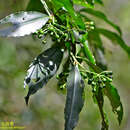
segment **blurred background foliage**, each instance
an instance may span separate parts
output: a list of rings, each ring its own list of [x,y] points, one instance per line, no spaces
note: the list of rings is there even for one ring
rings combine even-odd
[[[55,77],[49,81],[49,83],[40,91],[33,96],[31,98],[29,107],[26,107],[24,100],[24,96],[26,95],[27,91],[23,87],[23,83],[27,68],[30,63],[41,51],[45,49],[48,45],[42,45],[39,40],[35,40],[30,36],[26,37],[20,38],[0,38],[0,121],[14,121],[16,125],[25,126],[25,130],[63,130],[64,124],[64,112],[65,96],[61,93],[57,91],[56,83],[57,84]],[[110,41],[103,37],[104,46],[108,47],[108,50],[105,56],[109,67],[108,69],[114,71],[114,82],[121,96],[124,108],[124,118],[120,128],[116,119],[111,111],[111,107],[109,106],[109,102],[106,98],[105,109],[108,114],[110,126],[110,130],[130,130],[130,106],[129,102],[130,94],[130,60],[125,52],[118,46],[112,45]],[[104,6],[96,5],[96,9],[102,10],[110,19],[121,27],[123,33],[123,37],[127,44],[130,45],[130,23],[129,19],[130,11],[130,0],[104,0]],[[80,115],[78,126],[75,130],[100,130],[100,117],[97,105],[94,104],[92,100],[92,94],[88,85],[86,88],[86,99],[85,106],[82,111]],[[25,10],[29,0],[0,0],[0,19],[11,13],[23,10]],[[98,19],[95,19],[98,27],[103,26],[106,28],[112,29],[110,27]]]

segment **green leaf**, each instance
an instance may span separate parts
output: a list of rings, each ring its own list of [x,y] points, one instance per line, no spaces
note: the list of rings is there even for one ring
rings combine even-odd
[[[128,54],[129,56],[130,54],[130,47],[126,45],[126,44],[122,38],[117,34],[116,33],[105,29],[99,28],[95,29],[99,32],[98,33],[103,35],[109,39],[114,43],[118,43],[116,44],[120,45],[121,48],[125,50]]]
[[[95,28],[94,30],[89,31],[88,34],[88,40],[89,44],[95,46],[96,48],[100,48],[104,53],[104,49],[102,41],[98,32]]]
[[[63,0],[65,1],[61,0],[53,0],[51,1],[55,9],[55,12],[59,10],[60,8],[64,7],[69,13],[74,15],[74,11],[72,2],[69,0]]]
[[[73,0],[73,2],[75,5],[79,5],[87,8],[93,8],[94,6],[93,5],[88,3],[84,0]]]
[[[81,18],[79,14],[76,13],[73,7],[73,2],[72,4],[71,0],[54,0],[50,1],[52,2],[54,9],[55,7],[55,12],[56,12],[61,8],[65,8],[68,12],[72,19],[69,20],[75,21],[73,22],[81,28],[81,29],[85,29],[85,27],[84,23]]]
[[[104,99],[102,89],[100,86],[96,86],[94,91],[93,89],[93,97],[95,100],[97,104],[98,105],[102,120],[102,126],[101,130],[108,130],[109,125],[108,122],[107,116],[104,111],[103,108],[104,103]]]
[[[89,14],[93,15],[103,20],[110,25],[119,32],[120,36],[122,33],[120,27],[110,21],[105,14],[100,11],[97,11],[93,9],[88,8],[84,8],[79,11],[81,12],[85,12]]]
[[[100,67],[101,68],[103,69],[101,70],[106,70],[107,69],[107,65],[106,60],[104,56],[104,49],[102,41],[98,32],[95,28],[94,30],[89,31],[88,34],[88,41],[90,45],[94,48],[94,51],[93,51],[96,63],[96,65]]]
[[[109,99],[110,100],[113,112],[117,115],[117,118],[120,125],[123,117],[123,108],[122,104],[120,100],[120,97],[117,90],[113,85],[110,84],[108,85],[104,88],[104,93]]]
[[[84,47],[83,49],[84,51],[85,56],[87,57],[92,64],[95,64],[95,59],[92,52],[91,51],[88,44],[88,43],[87,39],[86,41],[83,41],[82,43]]]
[[[77,123],[79,119],[79,114],[81,111],[84,104],[84,96],[83,98],[84,92],[84,82],[82,81],[80,73],[77,66],[72,66],[72,69],[67,79],[67,96],[66,100],[65,113],[65,130],[73,130],[77,124]]]
[[[99,3],[99,4],[103,5],[103,4],[102,0],[95,0],[95,3]]]
[[[91,5],[94,5],[94,0],[86,0],[87,3]]]
[[[107,63],[103,53],[101,49],[97,48],[94,48],[94,54],[96,61],[96,65],[98,66],[103,70],[107,70]]]
[[[58,48],[57,47],[53,47],[51,48],[50,48],[38,55],[30,65],[26,75],[24,83],[24,87],[28,86],[29,88],[29,90],[27,96],[25,98],[26,104],[28,104],[28,102],[30,95],[31,95],[35,93],[45,85],[51,77],[53,77],[57,71],[61,62],[63,56],[63,52]]]
[[[43,12],[44,10],[44,8],[40,0],[30,0],[27,6],[27,9],[25,10],[30,11],[36,11]]]
[[[23,12],[24,11],[16,13],[15,13],[5,17],[6,18],[4,18],[0,20],[0,24],[5,25],[4,29],[1,29],[0,32],[0,36],[14,37],[18,37],[28,35],[35,32],[39,29],[46,24],[49,19],[49,17],[45,14],[33,11]],[[11,24],[7,26],[6,24]]]
[[[77,56],[76,58],[84,60],[88,65],[91,69],[97,73],[101,73],[103,70],[96,65],[91,62],[86,58],[81,57]]]

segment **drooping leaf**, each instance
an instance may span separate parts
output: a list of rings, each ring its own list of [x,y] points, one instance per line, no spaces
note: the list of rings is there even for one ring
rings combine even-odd
[[[36,31],[46,24],[49,19],[49,17],[45,14],[33,11],[23,12],[24,11],[16,13],[15,13],[5,17],[6,18],[4,18],[0,20],[0,24],[4,25],[5,24],[11,23],[11,24],[3,29],[0,30],[0,36],[14,37],[18,37],[28,35],[35,32]]]
[[[104,53],[104,49],[102,41],[98,32],[95,28],[94,30],[89,31],[88,34],[88,40],[89,44],[95,46],[96,48],[100,48]]]
[[[93,92],[93,98],[95,98],[97,105],[98,105],[102,120],[102,126],[101,130],[108,130],[109,124],[108,126],[108,121],[107,116],[104,111],[103,108],[104,103],[104,99],[102,89],[100,86],[96,86],[95,90]]]
[[[70,73],[68,78],[67,79],[67,95],[66,99],[65,114],[65,130],[73,130],[77,124],[79,118],[79,114],[81,111],[84,104],[84,96],[83,98],[84,90],[84,83],[82,79],[81,80],[81,76],[77,66],[72,66],[72,69]]]
[[[109,84],[104,88],[104,94],[107,96],[111,103],[112,109],[112,110],[117,116],[117,118],[120,125],[123,117],[123,108],[122,104],[120,100],[120,97],[117,90],[113,85]]]
[[[102,41],[99,34],[96,30],[96,29],[89,31],[88,36],[88,40],[89,44],[93,47],[94,51],[93,49],[95,60],[96,58],[95,62],[96,60],[96,65],[100,67],[101,68],[103,69],[101,70],[106,70],[107,69],[107,65],[106,60],[104,56],[104,49]]]
[[[101,49],[97,48],[94,49],[94,54],[96,61],[96,65],[98,66],[103,70],[107,70],[107,63],[103,53]]]
[[[88,8],[84,8],[79,11],[81,12],[85,12],[89,14],[93,15],[103,20],[110,25],[119,32],[120,36],[122,33],[120,27],[115,24],[109,20],[105,14],[100,11],[99,11],[92,9]]]
[[[112,41],[112,42],[117,44],[120,45],[121,48],[125,50],[128,54],[129,56],[130,54],[130,47],[128,46],[127,45],[124,41],[119,35],[114,32],[104,29],[100,28],[96,28],[96,29],[99,33],[103,35]]]
[[[34,94],[35,93],[46,84],[51,77],[54,76],[58,69],[62,59],[63,55],[63,53],[59,48],[55,47],[54,48],[50,48],[45,51],[35,58],[34,60],[29,67],[28,72],[27,70],[27,74],[25,78],[24,84],[25,88],[27,85],[29,88],[29,90],[27,96],[25,98],[26,104],[28,104],[28,102],[30,95]]]

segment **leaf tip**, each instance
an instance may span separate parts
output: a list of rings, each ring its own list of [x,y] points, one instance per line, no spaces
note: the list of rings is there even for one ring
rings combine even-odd
[[[28,94],[25,98],[26,107],[27,105],[28,107],[29,98]]]

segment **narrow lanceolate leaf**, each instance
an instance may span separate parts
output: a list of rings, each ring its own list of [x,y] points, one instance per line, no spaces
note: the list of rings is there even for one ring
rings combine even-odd
[[[95,46],[96,48],[100,48],[100,51],[101,49],[104,53],[104,50],[103,43],[97,30],[95,29],[88,32],[88,41],[90,44],[91,45]]]
[[[101,70],[106,70],[107,69],[107,65],[106,60],[104,56],[104,49],[102,41],[99,34],[96,30],[96,29],[89,31],[88,36],[88,40],[89,44],[93,46],[94,50],[94,56],[96,60],[96,65],[100,67],[101,68],[103,69]]]
[[[96,91],[93,92],[94,95],[93,95],[97,102],[97,104],[99,108],[102,120],[102,126],[101,130],[108,130],[109,125],[108,122],[107,115],[105,113],[103,109],[104,101],[103,93],[102,92],[102,88],[99,86],[97,86]]]
[[[81,111],[84,104],[84,96],[83,98],[84,92],[84,83],[82,79],[81,80],[81,76],[77,66],[73,66],[71,71],[67,79],[67,96],[66,100],[65,113],[65,130],[73,130],[77,124],[79,118],[79,114]]]
[[[96,65],[98,66],[103,70],[107,70],[107,63],[103,53],[101,49],[95,47],[95,48],[94,52],[95,50],[94,54],[96,61]]]
[[[11,37],[18,37],[28,35],[35,32],[39,29],[46,24],[49,19],[49,17],[45,14],[38,12],[34,11],[22,12],[24,11],[16,13],[15,13],[5,17],[6,18],[4,18],[0,20],[0,24],[4,26],[4,29],[0,29],[0,36]],[[6,24],[11,24],[7,26],[6,25]]]
[[[117,44],[120,45],[121,48],[125,50],[128,54],[129,56],[130,54],[130,48],[119,35],[114,32],[101,28],[97,28],[95,29],[99,32],[98,33],[103,35],[112,41],[112,42]]]
[[[29,88],[29,90],[27,96],[25,98],[26,104],[28,104],[28,102],[30,95],[34,94],[35,93],[46,84],[51,77],[54,76],[57,71],[57,69],[58,69],[62,59],[63,55],[63,50],[62,52],[59,48],[53,47],[55,48],[50,48],[45,51],[35,58],[34,60],[29,67],[28,72],[27,70],[27,74],[25,78],[24,84],[25,88],[27,85]]]
[[[109,84],[108,86],[104,88],[104,92],[105,94],[109,99],[110,100],[113,112],[117,115],[117,118],[120,125],[123,117],[123,108],[122,104],[120,100],[120,97],[117,90],[113,85]]]
[[[99,18],[103,20],[110,25],[116,30],[118,31],[120,35],[122,34],[121,30],[119,26],[115,24],[107,18],[107,17],[103,12],[92,9],[88,8],[84,8],[79,11],[84,12],[85,12]]]

